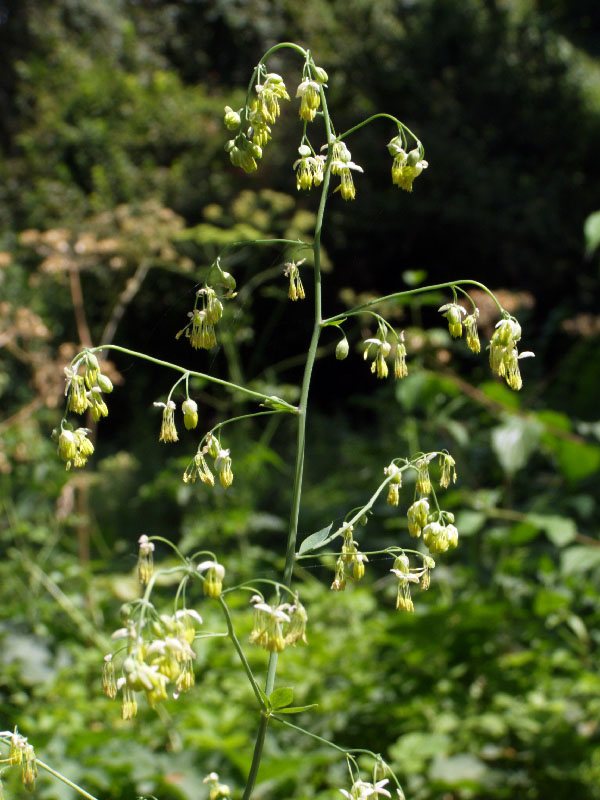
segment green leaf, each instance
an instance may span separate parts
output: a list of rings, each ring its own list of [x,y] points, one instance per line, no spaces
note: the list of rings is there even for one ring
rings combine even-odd
[[[318,704],[311,704],[306,706],[296,707],[290,707],[277,709],[277,714],[294,714],[298,713],[318,707]]]
[[[570,518],[554,515],[528,514],[526,520],[541,529],[545,531],[548,537],[553,544],[559,547],[563,547],[570,543],[576,538],[577,532],[577,527],[574,521]]]
[[[308,536],[302,543],[299,550],[298,555],[301,555],[305,553],[316,549],[324,545],[333,526],[333,522],[326,527]]]
[[[269,700],[272,710],[279,710],[286,706],[289,706],[293,700],[294,692],[292,687],[281,687],[274,690],[269,696]]]
[[[578,545],[567,548],[562,554],[561,563],[562,572],[567,575],[572,574],[576,574],[600,567],[600,548],[583,545]]]
[[[516,416],[509,416],[503,424],[493,429],[492,434],[492,446],[503,469],[507,474],[512,475],[525,466],[531,455],[538,447],[542,431],[542,427],[537,420],[524,418]]]

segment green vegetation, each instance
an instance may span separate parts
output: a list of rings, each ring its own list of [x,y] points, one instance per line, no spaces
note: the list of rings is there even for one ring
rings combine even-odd
[[[455,513],[461,546],[438,563],[430,592],[418,595],[414,615],[398,614],[389,561],[373,557],[362,583],[333,594],[334,556],[296,567],[310,619],[309,650],[289,647],[279,665],[278,686],[294,686],[294,705],[320,704],[297,718],[298,724],[343,747],[367,747],[381,754],[400,777],[408,800],[600,799],[598,621],[600,554],[597,533],[600,423],[597,418],[597,222],[584,222],[598,207],[598,55],[591,35],[599,13],[590,3],[395,2],[238,4],[228,2],[139,4],[56,0],[41,5],[9,1],[0,10],[0,344],[0,599],[0,729],[20,728],[43,761],[105,800],[154,795],[162,800],[208,796],[201,779],[213,770],[240,795],[250,766],[256,724],[252,691],[240,677],[236,655],[217,638],[199,641],[194,690],[128,722],[100,691],[102,663],[122,605],[137,598],[137,541],[141,533],[171,538],[183,552],[218,550],[237,579],[281,576],[293,464],[294,437],[278,416],[229,427],[226,444],[235,454],[236,483],[224,496],[180,481],[196,439],[181,430],[188,447],[175,451],[157,442],[160,414],[151,404],[169,392],[168,377],[114,352],[105,367],[116,389],[88,468],[66,473],[48,436],[63,412],[63,368],[82,347],[113,341],[204,372],[295,404],[310,328],[290,314],[278,252],[245,247],[235,253],[236,309],[225,307],[219,351],[200,362],[174,334],[183,326],[196,283],[226,243],[245,238],[311,238],[317,210],[314,196],[297,192],[288,143],[296,138],[296,111],[284,110],[258,172],[245,176],[223,151],[222,107],[242,105],[250,67],[272,42],[289,38],[307,45],[331,75],[330,100],[340,131],[379,109],[396,110],[427,146],[428,171],[409,198],[390,184],[386,132],[370,127],[353,138],[352,155],[365,168],[352,208],[334,198],[325,237],[326,303],[339,314],[384,292],[471,277],[490,286],[522,323],[527,347],[536,352],[519,395],[491,378],[486,363],[452,341],[436,310],[446,294],[378,310],[406,332],[410,375],[394,385],[375,381],[359,357],[333,364],[337,336],[323,337],[315,366],[301,535],[343,520],[351,494],[363,502],[397,453],[449,449],[459,466],[459,481],[444,494],[445,508]],[[258,778],[256,797],[331,798],[348,782],[343,759],[319,742],[272,724]],[[201,429],[243,412],[238,398],[197,383]],[[406,517],[381,503],[369,523],[369,548],[384,549],[406,535]],[[264,682],[265,655],[246,646],[253,620],[245,599],[230,599],[252,670]],[[76,796],[40,770],[35,795],[46,800]],[[6,797],[27,797],[17,769],[1,774]],[[489,340],[497,317],[478,295],[482,340]],[[203,605],[204,629],[223,630],[217,606]],[[377,336],[372,320],[359,318],[360,333]],[[172,566],[168,549],[157,546],[156,560]],[[176,586],[159,586],[167,604]]]

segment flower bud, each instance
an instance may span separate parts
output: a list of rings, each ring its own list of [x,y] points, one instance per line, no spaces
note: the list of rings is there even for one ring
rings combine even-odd
[[[72,431],[63,429],[59,436],[59,452],[62,459],[67,462],[75,457],[77,450],[76,440]]]
[[[337,360],[342,360],[346,359],[349,353],[349,344],[347,338],[344,336],[337,344],[335,352],[335,356]]]
[[[198,407],[196,402],[188,397],[182,404],[182,410],[184,417],[184,425],[187,430],[190,430],[196,428],[198,421]]]
[[[113,390],[113,385],[111,380],[105,375],[100,373],[97,377],[97,383],[102,392],[107,393],[111,393]]]
[[[241,122],[241,118],[239,113],[235,111],[229,106],[225,106],[224,125],[230,130],[235,130],[240,126]]]
[[[318,83],[323,84],[327,83],[328,79],[328,75],[326,71],[322,68],[317,66],[313,66],[313,75],[315,79]]]

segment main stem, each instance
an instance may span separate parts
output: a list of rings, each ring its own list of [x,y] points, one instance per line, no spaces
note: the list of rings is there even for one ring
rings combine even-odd
[[[329,145],[317,218],[313,245],[314,261],[314,324],[303,376],[298,414],[297,439],[294,481],[283,581],[286,586],[290,587],[295,557],[302,488],[308,399],[312,373],[322,327],[322,301],[320,245],[323,221],[331,172],[332,149]],[[257,734],[251,767],[242,800],[250,800],[260,765],[269,718],[268,714],[261,712],[261,718]],[[277,667],[278,653],[271,653],[269,660],[265,689],[265,693],[268,697],[273,691]],[[331,129],[325,96],[322,87],[320,91],[328,144],[331,139]]]

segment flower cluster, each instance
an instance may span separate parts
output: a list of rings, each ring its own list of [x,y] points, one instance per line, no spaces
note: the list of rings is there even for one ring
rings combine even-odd
[[[169,398],[166,403],[160,402],[154,402],[154,407],[163,408],[159,441],[167,443],[173,443],[179,440],[175,422],[176,403]],[[188,397],[181,405],[181,410],[183,414],[184,425],[186,429],[190,430],[196,428],[198,421],[198,407],[196,402]]]
[[[200,445],[195,456],[186,468],[183,477],[184,483],[193,483],[198,479],[206,485],[214,486],[215,480],[213,473],[207,463],[205,456],[207,455],[214,459],[214,468],[218,475],[221,485],[225,490],[233,483],[232,461],[229,449],[222,448],[220,441],[212,432],[205,436]]]
[[[101,393],[110,393],[113,389],[113,385],[110,379],[101,372],[98,360],[94,353],[87,351],[72,365],[64,368],[66,379],[65,395],[67,396],[67,410],[81,415],[89,408],[95,422],[108,415],[108,409]],[[79,369],[83,365],[83,375],[79,375]]]
[[[517,343],[521,337],[521,327],[515,318],[506,315],[497,324],[488,347],[491,370],[500,377],[504,377],[511,389],[518,390],[522,389],[522,380],[519,367],[519,359],[535,356],[532,352],[528,351],[518,354]],[[455,338],[460,338],[465,327],[467,345],[472,352],[478,353],[482,350],[477,328],[477,322],[479,315],[479,311],[475,306],[472,313],[467,315],[465,308],[455,301],[442,305],[438,310],[448,320],[449,334]]]
[[[395,559],[393,568],[390,571],[398,578],[396,609],[414,613],[414,605],[410,593],[410,583],[418,584],[421,581],[421,588],[425,591],[430,587],[430,570],[435,567],[435,561],[429,556],[422,556],[422,565],[418,568],[411,568],[409,558],[404,552]]]
[[[359,551],[358,546],[358,542],[353,538],[354,526],[345,522],[340,530],[340,534],[343,538],[343,543],[340,555],[336,562],[334,580],[331,585],[331,590],[336,591],[343,591],[346,587],[347,578],[358,581],[364,577],[365,571],[365,562],[369,562],[367,556]]]
[[[305,608],[300,602],[297,595],[293,604],[268,605],[260,595],[253,595],[250,601],[254,606],[254,624],[249,639],[250,643],[255,644],[270,652],[281,652],[286,646],[294,645],[299,641],[305,644],[307,643],[305,632],[308,618]]]
[[[492,371],[499,376],[505,378],[509,387],[515,390],[520,390],[522,386],[522,380],[518,363],[520,359],[535,356],[532,352],[528,351],[518,354],[517,343],[521,337],[521,327],[515,318],[507,317],[497,323],[496,328],[489,345],[489,358]]]
[[[131,719],[137,712],[137,703],[135,693],[143,691],[151,708],[167,698],[167,686],[172,685],[174,698],[193,687],[195,680],[192,661],[196,658],[192,645],[196,632],[196,625],[202,624],[202,618],[192,609],[181,609],[171,616],[166,615],[156,616],[151,625],[135,624],[130,620],[127,626],[114,632],[112,638],[116,640],[126,640],[127,653],[122,663],[121,675],[117,680],[112,653],[105,657],[102,676],[102,686],[104,693],[112,699],[116,697],[118,690],[122,692],[122,719]],[[151,633],[151,638],[144,638],[147,632]]]
[[[77,468],[83,467],[86,463],[88,458],[94,451],[94,446],[87,436],[92,431],[87,428],[78,428],[73,430],[65,424],[61,429],[58,435],[58,451],[68,470],[73,466]]]
[[[389,374],[389,370],[387,359],[392,354],[392,346],[387,339],[387,329],[381,324],[378,330],[378,336],[364,340],[365,348],[363,355],[364,360],[368,360],[372,356],[371,372],[381,379],[387,378]],[[408,371],[406,363],[406,347],[404,343],[404,331],[396,335],[396,342],[394,355],[393,370],[395,379],[402,379],[408,375]]]
[[[14,732],[10,734],[9,766],[21,766],[22,770],[21,778],[24,785],[29,791],[33,791],[38,772],[35,752],[33,746],[29,744],[27,738],[19,734],[16,727]]]
[[[289,262],[285,264],[284,274],[289,280],[289,284],[288,297],[293,301],[306,298],[298,267],[306,260],[302,259],[299,263]]]
[[[324,174],[325,157],[320,155],[316,156],[308,145],[303,144],[297,149],[300,157],[293,165],[293,169],[296,170],[296,180],[297,190],[307,190],[322,183]]]
[[[407,153],[404,148],[404,140],[402,135],[398,134],[387,145],[389,153],[393,157],[392,172],[392,183],[405,191],[412,192],[412,185],[414,181],[428,166],[428,162],[423,159],[423,148],[419,142],[417,147]]]
[[[189,339],[191,346],[195,349],[210,349],[217,344],[215,325],[221,320],[223,312],[223,305],[212,286],[206,286],[196,292],[196,305],[200,299],[202,308],[195,307],[188,315],[190,322],[175,335],[177,340],[183,335]]]
[[[230,130],[236,130],[244,125],[245,129],[239,132],[235,138],[228,141],[224,147],[230,156],[231,163],[249,173],[257,170],[257,162],[262,156],[262,148],[271,138],[271,125],[275,123],[280,113],[279,100],[290,100],[282,77],[275,73],[266,73],[262,83],[257,83],[254,88],[256,95],[247,106],[237,111],[226,105],[224,120],[226,127]]]

